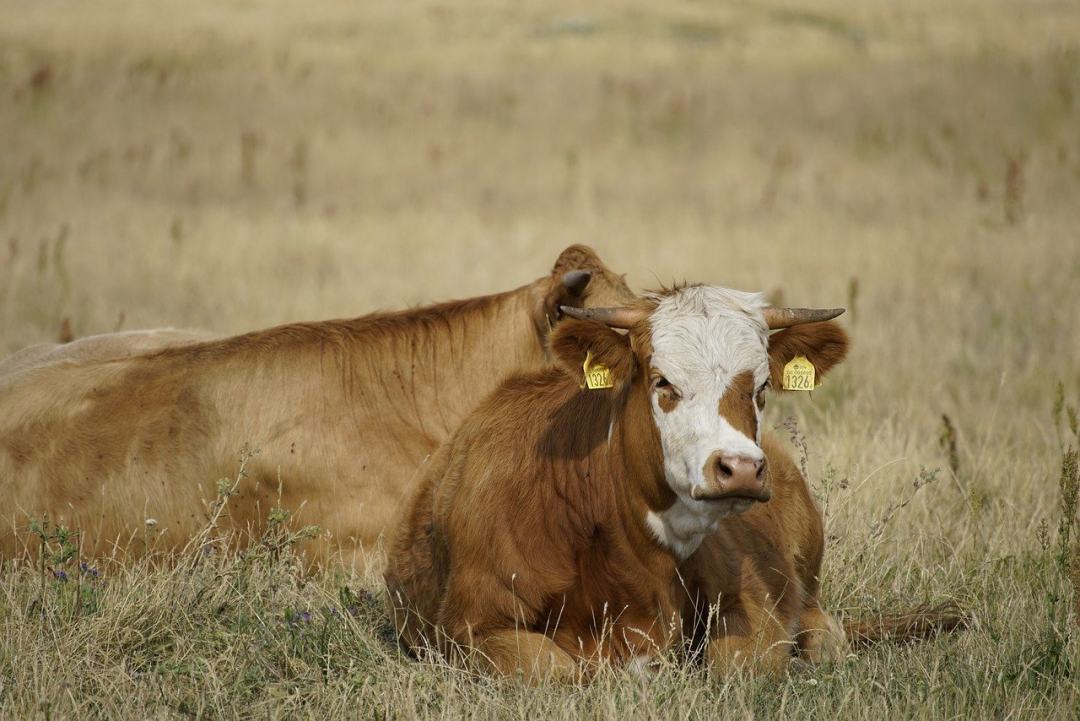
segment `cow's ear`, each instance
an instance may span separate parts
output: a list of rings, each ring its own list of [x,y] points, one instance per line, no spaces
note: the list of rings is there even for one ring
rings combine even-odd
[[[614,306],[625,306],[638,300],[626,283],[625,276],[615,273],[604,263],[593,249],[584,245],[571,245],[561,252],[554,264],[550,275],[537,285],[533,315],[538,334],[542,338],[547,338],[550,331],[562,318],[559,307]]]
[[[586,297],[592,294],[598,283],[602,286],[611,283],[609,277],[613,275],[594,250],[588,246],[577,244],[565,248],[553,264],[549,289],[544,298],[543,309],[552,323],[560,317],[559,306],[584,307]],[[632,299],[632,295],[619,278],[620,284],[625,292],[617,294],[617,298],[601,299],[601,304],[615,305],[625,303]]]
[[[565,249],[556,260],[549,277],[538,289],[538,303],[534,308],[534,323],[541,338],[545,338],[561,316],[559,306],[583,307],[593,275],[603,266],[593,250],[586,246],[574,245]]]
[[[634,357],[628,336],[619,333],[599,322],[566,318],[555,328],[550,341],[551,351],[557,363],[580,384],[585,384],[585,366],[588,359],[590,369],[594,371],[594,381],[599,381],[599,385],[610,383],[612,388],[619,390],[629,383],[634,372]]]
[[[770,335],[768,349],[770,365],[771,384],[774,389],[781,390],[784,366],[798,355],[804,356],[814,365],[816,378],[820,379],[834,366],[842,361],[846,356],[849,344],[847,333],[835,321],[827,321],[797,325],[779,331]]]
[[[568,270],[552,277],[549,289],[544,297],[542,311],[551,324],[560,316],[559,306],[583,307],[589,284],[592,278],[592,272],[584,269]]]

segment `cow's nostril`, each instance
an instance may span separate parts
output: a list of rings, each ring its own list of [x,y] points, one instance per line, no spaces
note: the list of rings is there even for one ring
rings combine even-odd
[[[766,470],[766,464],[763,460],[758,466],[756,476],[757,480],[761,480],[764,478]]]
[[[719,476],[724,479],[732,478],[733,472],[732,468],[721,459],[717,464],[717,468],[719,472]]]

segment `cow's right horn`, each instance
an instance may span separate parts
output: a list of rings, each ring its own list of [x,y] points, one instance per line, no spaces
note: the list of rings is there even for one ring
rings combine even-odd
[[[580,308],[565,306],[560,306],[560,310],[566,315],[576,319],[597,321],[614,328],[629,329],[648,315],[646,310],[623,307]]]
[[[840,315],[846,311],[842,308],[828,309],[782,308],[769,307],[762,310],[768,328],[772,330],[780,329],[806,323],[827,321]]]

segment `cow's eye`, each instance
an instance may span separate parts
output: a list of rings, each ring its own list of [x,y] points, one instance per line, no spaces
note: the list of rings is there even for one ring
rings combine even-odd
[[[652,385],[656,400],[661,410],[666,413],[672,411],[681,399],[681,395],[677,388],[673,385],[664,377],[655,373],[652,377]]]
[[[653,378],[653,390],[662,396],[671,400],[677,400],[681,398],[681,395],[676,387],[669,382],[665,377],[658,375]]]

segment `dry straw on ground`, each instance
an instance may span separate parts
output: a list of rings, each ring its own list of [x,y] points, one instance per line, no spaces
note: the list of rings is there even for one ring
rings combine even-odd
[[[1069,2],[1007,0],[819,2],[570,4],[261,2],[0,2],[0,352],[73,334],[170,324],[232,332],[295,319],[333,317],[510,287],[541,275],[562,246],[589,242],[639,287],[685,278],[769,291],[796,305],[852,305],[850,361],[814,396],[770,402],[770,423],[805,440],[795,447],[829,516],[824,591],[828,607],[851,615],[952,598],[976,617],[969,632],[916,647],[867,651],[839,666],[795,672],[785,680],[713,680],[671,664],[649,683],[614,673],[587,688],[524,689],[402,659],[388,641],[375,577],[300,572],[280,538],[247,557],[191,556],[168,570],[145,563],[80,566],[76,541],[45,527],[26,535],[58,552],[44,569],[6,563],[0,573],[0,717],[325,718],[330,716],[704,718],[719,714],[796,718],[1076,718],[1080,651],[1068,580],[1075,500],[1075,410],[1080,394],[1080,236],[1080,8]]]

